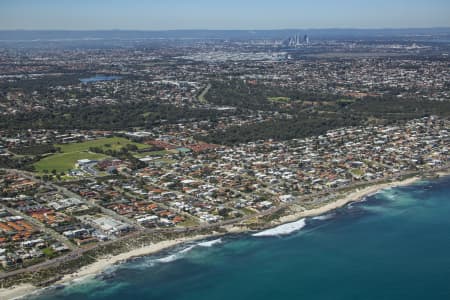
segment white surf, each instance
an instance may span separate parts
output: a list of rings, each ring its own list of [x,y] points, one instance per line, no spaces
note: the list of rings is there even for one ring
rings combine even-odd
[[[294,232],[301,230],[306,224],[305,219],[302,219],[295,222],[288,223],[263,231],[253,234],[252,236],[256,237],[260,237],[277,236],[288,235]]]

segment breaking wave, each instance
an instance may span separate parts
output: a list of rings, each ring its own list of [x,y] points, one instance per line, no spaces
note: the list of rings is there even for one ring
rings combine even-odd
[[[165,257],[154,260],[156,262],[164,263],[168,263],[179,259],[183,257],[184,254],[192,250],[195,246],[195,245],[191,246],[190,246],[178,252]]]
[[[217,239],[209,241],[201,242],[197,244],[197,246],[204,247],[211,247],[217,244],[218,244],[222,243],[222,239],[218,238],[220,239]]]
[[[302,228],[306,226],[306,222],[305,219],[301,219],[301,220],[294,222],[283,224],[274,228],[259,232],[252,235],[252,236],[256,237],[260,237],[277,236],[288,235],[296,231],[298,231],[302,229]]]
[[[311,218],[314,220],[327,220],[331,219],[336,215],[332,213],[329,213],[331,214],[327,214],[318,216]]]
[[[214,240],[204,241],[191,245],[187,247],[169,255],[164,257],[155,259],[153,258],[146,259],[146,261],[140,266],[144,266],[149,267],[156,265],[154,264],[169,263],[178,260],[184,257],[186,254],[192,250],[197,247],[201,247],[208,248],[218,244],[222,243],[222,239],[219,238]]]

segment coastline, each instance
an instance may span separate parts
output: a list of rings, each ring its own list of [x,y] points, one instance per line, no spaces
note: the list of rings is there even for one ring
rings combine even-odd
[[[342,198],[317,208],[302,211],[294,213],[284,216],[279,219],[279,224],[281,224],[289,222],[293,222],[305,217],[312,217],[322,215],[334,210],[342,207],[348,204],[353,202],[357,202],[363,200],[367,196],[385,189],[397,187],[410,185],[422,179],[420,177],[416,176],[403,180],[380,184],[366,187],[367,188],[359,189],[355,190],[347,194]]]
[[[216,235],[212,234],[210,235],[197,235],[192,237],[180,238],[172,240],[168,240],[149,245],[116,255],[103,257],[91,264],[84,266],[74,273],[65,275],[60,279],[52,284],[52,286],[57,285],[65,285],[83,278],[92,277],[98,275],[108,268],[114,265],[131,259],[136,257],[140,257],[157,253],[172,247],[185,243],[212,237]],[[0,299],[18,299],[45,289],[46,288],[38,287],[28,283],[27,283],[7,288],[0,288]]]
[[[133,258],[154,254],[183,243],[190,242],[227,234],[234,234],[247,232],[251,230],[234,225],[224,226],[227,230],[227,233],[221,233],[205,235],[196,235],[196,236],[163,241],[126,252],[117,255],[104,257],[89,265],[83,267],[76,272],[65,276],[61,279],[51,285],[65,285],[83,278],[97,275],[109,267]],[[423,178],[417,176],[403,180],[379,184],[352,191],[335,201],[326,204],[320,207],[296,212],[280,218],[275,222],[271,223],[271,227],[277,226],[281,224],[297,221],[302,218],[322,215],[351,203],[363,200],[367,196],[384,189],[410,185]],[[27,283],[7,288],[0,288],[0,299],[18,299],[44,289]],[[449,175],[446,171],[438,175],[443,176]]]
[[[24,283],[26,284],[22,284],[8,288],[4,288],[0,289],[0,299],[18,299],[31,294],[39,290],[39,288],[34,286],[33,285],[29,283]]]
[[[63,276],[63,278],[54,283],[55,285],[62,284],[66,284],[76,280],[82,278],[98,275],[106,269],[116,264],[135,258],[157,253],[180,244],[204,239],[216,236],[213,234],[209,235],[198,235],[196,236],[163,241],[153,244],[152,244],[113,256],[109,256],[102,258],[91,264],[83,267],[81,269],[74,273]]]

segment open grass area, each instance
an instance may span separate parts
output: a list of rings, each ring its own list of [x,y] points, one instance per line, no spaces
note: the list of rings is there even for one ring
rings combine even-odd
[[[52,248],[48,247],[49,248],[44,248],[42,251],[46,257],[51,258],[56,257],[57,255]]]
[[[74,168],[76,162],[81,159],[102,159],[108,157],[108,156],[101,154],[93,153],[85,151],[78,151],[80,152],[60,153],[54,154],[44,158],[34,164],[34,166],[37,172],[42,173],[46,170],[50,172],[55,169],[58,173],[62,172],[66,172]]]
[[[198,97],[198,100],[203,103],[207,103],[208,102],[205,97],[208,92],[211,88],[212,87],[211,84],[208,84],[208,85],[201,93]]]
[[[34,164],[34,166],[37,172],[42,173],[46,170],[50,172],[55,169],[57,173],[66,172],[74,168],[77,161],[81,159],[87,159],[100,160],[108,157],[107,155],[90,152],[88,150],[92,147],[100,148],[105,151],[109,149],[112,150],[119,150],[129,144],[134,145],[139,149],[149,148],[150,146],[143,144],[133,142],[125,138],[119,137],[114,137],[110,138],[105,138],[77,143],[63,144],[58,144],[54,146],[61,149],[61,153],[56,153],[46,157]]]
[[[353,99],[349,99],[341,98],[343,99],[338,99],[336,102],[337,105],[344,106],[350,105],[356,102],[357,101]]]
[[[104,150],[119,150],[124,147],[128,144],[135,145],[139,149],[151,148],[151,146],[143,144],[133,142],[125,138],[119,137],[114,137],[110,138],[103,138],[95,140],[82,142],[80,143],[58,144],[54,146],[61,148],[61,152],[66,153],[73,152],[86,151],[90,149],[88,148],[94,147],[98,147]]]
[[[256,214],[257,212],[251,209],[245,207],[241,209],[240,210],[245,216],[252,215]]]
[[[77,143],[63,144],[58,144],[54,146],[61,149],[61,153],[56,153],[48,156],[35,163],[34,166],[37,172],[42,173],[46,170],[51,173],[54,170],[59,173],[68,171],[74,168],[77,161],[81,159],[87,159],[100,160],[108,157],[107,155],[95,153],[89,151],[90,148],[100,148],[104,151],[109,150],[113,150],[117,151],[128,145],[135,145],[139,149],[153,148],[151,146],[134,142],[122,137],[113,137],[111,138],[105,138]],[[141,157],[147,156],[145,154]]]
[[[363,170],[359,169],[351,169],[350,171],[353,175],[358,177],[362,177],[365,173]]]
[[[268,97],[268,100],[274,102],[278,102],[287,103],[291,101],[292,100],[288,97]]]

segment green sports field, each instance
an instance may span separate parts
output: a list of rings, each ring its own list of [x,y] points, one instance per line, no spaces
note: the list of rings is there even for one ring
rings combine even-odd
[[[110,138],[103,138],[95,140],[78,143],[64,144],[58,144],[54,147],[61,147],[61,152],[65,153],[83,151],[88,151],[92,147],[98,147],[104,150],[109,150],[107,149],[115,150],[119,150],[128,144],[135,145],[139,149],[149,148],[150,146],[143,144],[133,142],[125,138],[119,137],[114,137]]]
[[[81,159],[102,159],[108,157],[108,156],[101,154],[94,153],[82,151],[79,152],[61,153],[54,154],[43,159],[34,164],[36,171],[42,173],[46,170],[50,172],[55,169],[58,173],[62,172],[66,172],[74,168],[77,161]]]
[[[107,158],[108,156],[103,154],[95,153],[88,151],[92,147],[97,147],[107,151],[108,149],[115,150],[119,150],[129,144],[135,145],[139,149],[149,148],[148,145],[133,142],[125,138],[117,137],[111,138],[104,138],[85,142],[68,144],[58,144],[54,146],[61,148],[61,153],[56,153],[46,157],[34,164],[35,170],[40,173],[44,173],[44,169],[50,172],[55,169],[58,173],[62,172],[66,172],[74,168],[77,161],[81,159],[95,159],[97,160]]]

